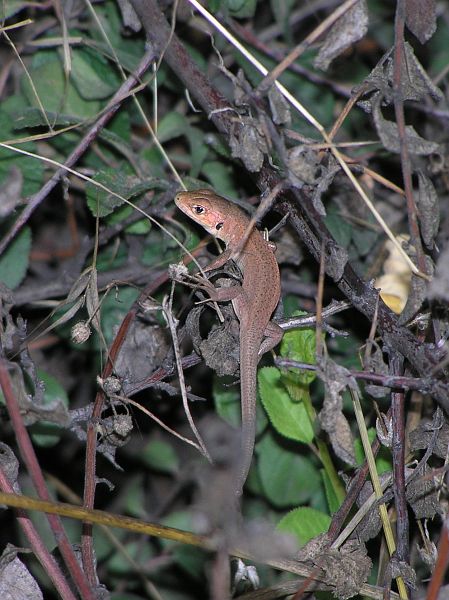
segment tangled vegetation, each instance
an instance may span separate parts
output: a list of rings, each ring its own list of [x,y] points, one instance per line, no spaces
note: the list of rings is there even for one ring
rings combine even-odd
[[[3,0],[0,4],[0,181],[1,403],[0,502],[10,508],[2,511],[0,588],[4,597],[84,599],[311,598],[435,599],[449,596],[446,568],[449,552],[447,469],[449,451],[447,343],[449,324],[448,109],[449,15],[445,0],[309,0],[209,0],[83,0],[47,1]],[[218,245],[174,206],[177,191],[209,188],[243,207],[275,243],[282,283],[282,302],[273,317],[286,330],[280,345],[261,359],[258,370],[257,438],[252,466],[241,500],[235,499],[233,482],[240,444],[239,327],[230,302],[214,306],[201,291],[183,284],[216,253]],[[214,285],[235,283],[242,275],[231,265],[215,274]]]

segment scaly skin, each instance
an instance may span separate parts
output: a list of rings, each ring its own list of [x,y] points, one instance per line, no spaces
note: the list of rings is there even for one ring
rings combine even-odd
[[[242,454],[236,486],[236,493],[240,495],[250,467],[254,448],[256,425],[257,364],[261,355],[276,345],[282,338],[283,330],[271,320],[271,316],[279,301],[280,295],[280,277],[278,265],[272,248],[255,227],[249,235],[243,248],[234,259],[242,272],[243,278],[242,284],[226,288],[205,287],[211,299],[217,301],[231,300],[236,314],[240,322],[240,366],[242,429]],[[176,195],[175,202],[180,210],[202,226],[211,234],[226,243],[226,250],[203,270],[208,271],[223,266],[238,248],[250,222],[249,217],[237,206],[209,190],[197,190],[189,192],[181,192]]]

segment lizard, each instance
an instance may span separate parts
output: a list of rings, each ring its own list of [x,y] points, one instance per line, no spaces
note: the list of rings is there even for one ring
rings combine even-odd
[[[201,189],[196,191],[179,192],[174,199],[178,208],[212,235],[225,243],[226,248],[219,256],[203,269],[205,272],[222,267],[228,260],[234,260],[243,275],[242,283],[228,287],[216,287],[208,282],[203,286],[212,301],[231,301],[240,325],[240,383],[242,426],[241,454],[236,481],[236,495],[240,496],[250,468],[254,449],[256,429],[256,410],[257,366],[260,357],[279,343],[283,334],[282,328],[270,319],[280,299],[280,274],[274,251],[274,245],[264,239],[260,231],[253,227],[249,234],[247,230],[250,224],[250,218],[241,208],[210,190]],[[241,249],[242,241],[247,238]]]

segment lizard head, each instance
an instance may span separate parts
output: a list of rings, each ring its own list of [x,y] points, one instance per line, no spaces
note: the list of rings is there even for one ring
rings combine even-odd
[[[236,213],[235,211],[242,212],[239,208],[210,190],[204,189],[186,192],[179,192],[175,198],[175,202],[179,209],[196,222],[203,226],[205,230],[214,236],[227,242],[233,237],[232,226],[232,219],[228,218]]]

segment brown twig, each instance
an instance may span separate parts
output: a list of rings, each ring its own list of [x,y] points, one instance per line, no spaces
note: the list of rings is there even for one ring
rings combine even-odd
[[[404,404],[404,392],[393,391],[391,395],[392,443],[393,477],[393,487],[397,517],[396,530],[397,534],[396,545],[396,554],[399,561],[408,562],[409,558],[409,526],[405,488],[405,427]],[[393,375],[400,376],[403,361],[401,356],[396,353],[391,357],[390,366]]]
[[[366,371],[348,370],[348,374],[356,379],[392,389],[409,390],[417,390],[422,392],[431,394],[434,387],[440,388],[442,384],[436,379],[417,377],[388,375],[373,373]],[[316,365],[278,357],[275,361],[277,365],[281,367],[292,368],[314,371],[317,369]],[[445,385],[446,393],[449,393],[449,386]]]
[[[426,600],[437,600],[439,596],[439,592],[443,583],[445,575],[447,574],[447,567],[449,559],[449,525],[447,517],[442,528],[438,548],[438,556],[427,592]]]

